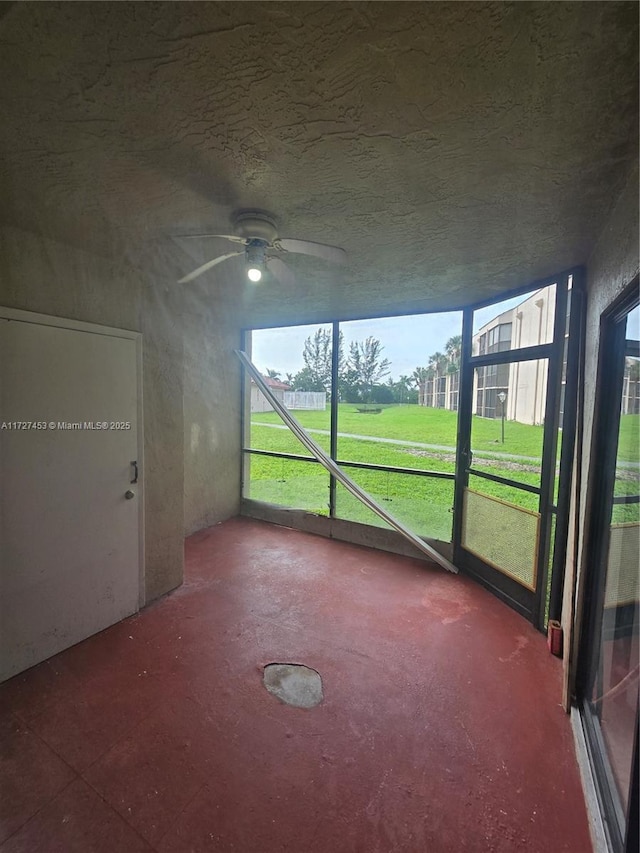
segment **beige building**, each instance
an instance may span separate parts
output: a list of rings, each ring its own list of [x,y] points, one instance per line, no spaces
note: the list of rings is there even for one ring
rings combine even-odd
[[[476,368],[474,374],[474,414],[489,418],[502,417],[503,412],[500,394],[505,394],[504,411],[506,419],[528,424],[543,424],[547,384],[546,360],[533,360],[513,364],[495,365]],[[534,293],[518,305],[496,316],[478,330],[473,339],[473,356],[482,355],[539,345],[552,341],[555,315],[555,285],[551,285]],[[456,411],[458,406],[459,369],[453,370],[444,362],[436,367],[436,375],[421,384],[419,390],[419,405]]]
[[[502,417],[503,412],[500,394],[507,394],[504,403],[506,419],[528,424],[543,424],[547,384],[547,364],[545,360],[533,360],[513,364],[493,365],[476,369],[474,376],[474,413],[483,417]],[[544,344],[552,341],[555,315],[555,284],[534,293],[517,306],[497,316],[478,331],[473,340],[473,355],[480,355]]]

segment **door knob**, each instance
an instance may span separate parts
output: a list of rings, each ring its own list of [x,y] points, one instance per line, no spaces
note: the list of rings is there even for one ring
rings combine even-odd
[[[135,493],[131,490],[127,490],[125,493],[125,499],[130,500],[134,498],[135,497]]]

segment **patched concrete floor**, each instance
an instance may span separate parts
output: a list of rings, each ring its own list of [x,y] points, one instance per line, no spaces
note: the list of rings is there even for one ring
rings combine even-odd
[[[312,708],[319,704],[323,698],[322,678],[315,670],[299,664],[281,664],[275,663],[265,666],[263,679],[266,689],[284,703],[298,708]]]
[[[186,542],[185,585],[141,611],[0,686],[0,853],[35,851],[74,853],[283,853],[542,853],[586,853],[592,849],[570,722],[560,706],[563,663],[548,653],[545,637],[495,597],[463,575],[452,575],[427,563],[240,517],[194,534]],[[287,687],[301,678],[305,689],[321,674],[325,697],[311,711],[286,706],[265,690],[264,674]]]

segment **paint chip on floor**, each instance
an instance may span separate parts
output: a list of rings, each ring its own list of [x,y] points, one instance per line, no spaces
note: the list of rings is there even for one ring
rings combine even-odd
[[[323,698],[322,680],[318,672],[308,667],[298,664],[290,664],[275,663],[264,666],[263,683],[267,690],[281,701],[292,706],[302,708],[311,708],[319,704]]]

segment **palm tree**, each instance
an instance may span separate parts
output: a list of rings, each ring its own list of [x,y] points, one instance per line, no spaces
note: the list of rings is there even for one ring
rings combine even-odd
[[[424,382],[428,379],[428,368],[424,367],[416,367],[411,375],[410,379],[417,388]]]
[[[460,366],[460,362],[462,339],[462,335],[457,335],[450,338],[445,345],[445,350],[448,360],[447,372],[454,373],[458,371]]]
[[[407,375],[402,374],[397,381],[389,379],[389,384],[393,389],[398,402],[402,404],[404,403],[410,391],[412,383],[412,378]]]
[[[435,406],[439,408],[443,407],[444,403],[444,398],[441,399],[440,394],[440,384],[439,379],[444,376],[448,363],[448,357],[443,353],[438,351],[431,355],[429,362],[429,366],[433,372],[434,376]]]
[[[442,376],[446,368],[448,361],[447,357],[444,353],[437,351],[430,356],[429,363],[429,367],[433,369],[436,378]]]
[[[279,381],[281,380],[280,373],[279,371],[272,369],[267,369],[266,371],[267,377],[274,380]]]
[[[406,379],[418,389],[418,401],[420,405],[431,405],[426,399],[427,385],[428,380],[433,377],[433,370],[429,367],[416,367],[411,376]]]

